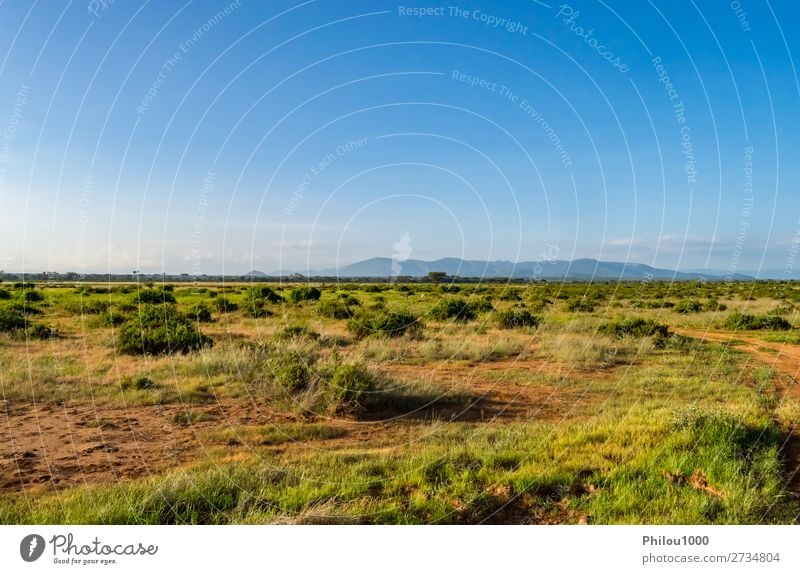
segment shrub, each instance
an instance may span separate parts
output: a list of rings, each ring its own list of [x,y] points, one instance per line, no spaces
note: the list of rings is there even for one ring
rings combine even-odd
[[[26,320],[24,315],[15,309],[9,308],[4,309],[0,309],[0,332],[10,332],[26,328]]]
[[[475,319],[477,315],[473,307],[463,298],[455,298],[451,299],[441,299],[429,312],[430,317],[436,320],[442,321],[450,319],[454,319],[460,321],[467,321]]]
[[[33,324],[35,325],[30,325],[26,331],[26,337],[34,339],[47,339],[55,336],[55,332],[50,328],[44,325],[40,324]]]
[[[499,296],[500,301],[519,301],[523,299],[517,289],[508,289],[510,290],[504,290]]]
[[[69,301],[64,304],[64,309],[73,314],[79,315],[90,314],[101,314],[105,312],[108,307],[108,302],[99,300],[87,299],[80,298],[82,299]]]
[[[373,335],[396,337],[408,334],[413,337],[421,335],[422,324],[414,315],[406,311],[393,312],[384,309],[359,312],[348,321],[347,328],[358,337]]]
[[[567,311],[572,312],[585,312],[592,313],[595,309],[595,303],[587,299],[570,299],[567,303],[566,307]]]
[[[268,316],[273,314],[266,307],[267,304],[277,303],[283,301],[283,298],[271,288],[266,286],[257,286],[247,289],[245,293],[244,312],[251,317],[256,318]]]
[[[283,388],[289,392],[296,392],[305,389],[308,385],[311,379],[311,370],[309,364],[299,352],[293,351],[278,352],[269,358],[268,367],[273,379]]]
[[[788,330],[792,329],[792,324],[784,318],[776,315],[767,315],[760,318],[760,328],[767,330]]]
[[[138,391],[155,390],[160,386],[144,374],[133,377],[127,377],[121,381],[121,386],[123,390],[134,390]]]
[[[0,300],[7,300],[11,298],[11,293],[8,291],[4,289],[0,289]]]
[[[111,309],[102,315],[101,324],[108,327],[116,327],[122,325],[126,321],[127,317],[122,312],[115,310]]]
[[[319,333],[312,330],[307,327],[300,325],[293,325],[286,327],[280,331],[276,332],[275,337],[277,340],[282,341],[293,339],[293,338],[304,337],[315,340],[320,337]]]
[[[775,315],[767,315],[759,317],[754,315],[744,314],[739,312],[735,312],[728,316],[725,322],[725,327],[732,330],[788,330],[792,329],[792,324],[782,317]]]
[[[337,297],[339,301],[348,306],[360,306],[361,304],[360,300],[350,294],[346,293],[338,293]]]
[[[164,289],[146,288],[138,291],[134,296],[132,300],[133,304],[148,304],[171,303],[175,303],[176,301],[173,293]]]
[[[273,315],[272,311],[266,308],[265,300],[257,299],[255,300],[247,300],[245,301],[243,310],[246,315],[253,318],[260,318]]]
[[[196,304],[189,309],[188,315],[192,320],[197,322],[208,323],[212,321],[212,317],[211,312],[205,305],[201,304]]]
[[[683,314],[695,313],[699,312],[703,310],[703,305],[699,302],[695,300],[690,300],[681,300],[674,306],[673,310],[678,313]]]
[[[737,311],[731,314],[727,317],[724,325],[727,329],[736,330],[754,330],[759,328],[760,323],[758,319],[755,315],[743,314]]]
[[[704,309],[708,311],[723,311],[727,310],[727,305],[720,303],[716,298],[710,298],[704,306]]]
[[[160,305],[144,304],[134,317],[126,321],[121,328],[118,337],[118,347],[121,352],[131,354],[167,354],[177,352],[187,353],[204,347],[211,346],[212,340],[198,331],[190,319],[177,311],[174,305]]]
[[[29,302],[40,302],[44,300],[44,297],[41,292],[31,289],[27,289],[22,291],[22,297],[24,301]]]
[[[320,299],[321,295],[321,291],[317,287],[301,286],[293,289],[288,293],[288,297],[291,302],[297,303],[303,301],[315,301]]]
[[[500,328],[507,329],[526,327],[537,327],[540,322],[539,318],[531,314],[527,309],[516,308],[496,313],[495,320]]]
[[[598,329],[600,333],[609,335],[620,338],[625,336],[640,337],[648,337],[652,336],[659,337],[665,337],[669,336],[669,331],[668,327],[653,320],[647,320],[640,318],[633,318],[614,321],[601,325]]]
[[[223,313],[229,313],[238,310],[239,306],[235,303],[231,302],[227,297],[221,296],[217,296],[214,300],[214,304],[218,312]]]
[[[15,303],[7,307],[7,309],[12,311],[26,316],[29,315],[41,315],[42,311],[33,306],[22,303]]]
[[[493,306],[491,298],[487,296],[485,296],[477,300],[470,302],[472,309],[477,313],[482,313],[495,311]]]
[[[353,317],[354,311],[344,302],[344,298],[322,301],[317,310],[320,315],[337,320],[346,319]]]
[[[377,381],[374,375],[361,363],[342,363],[335,366],[329,385],[335,399],[345,405],[354,406],[358,406],[362,395],[367,392],[371,392],[375,390],[377,386]]]

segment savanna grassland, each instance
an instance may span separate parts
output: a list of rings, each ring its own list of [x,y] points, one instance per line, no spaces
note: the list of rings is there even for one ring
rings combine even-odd
[[[799,285],[779,282],[458,284],[436,283],[171,284],[0,284],[0,383],[3,438],[0,442],[0,523],[11,523],[796,523],[800,514],[800,387]]]

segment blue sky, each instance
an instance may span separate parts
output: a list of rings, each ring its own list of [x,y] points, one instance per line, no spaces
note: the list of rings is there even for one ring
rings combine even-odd
[[[230,273],[328,267],[370,257],[393,257],[404,234],[402,257],[527,260],[586,257],[684,269],[712,268],[729,271],[800,268],[800,201],[797,153],[800,130],[797,26],[800,10],[794,1],[597,2],[390,2],[386,1],[90,2],[48,3],[5,0],[0,13],[0,270]]]

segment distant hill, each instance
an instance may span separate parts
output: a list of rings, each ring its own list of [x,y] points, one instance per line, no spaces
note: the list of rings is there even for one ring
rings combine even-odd
[[[306,276],[353,278],[358,277],[385,277],[396,276],[423,277],[432,272],[445,272],[448,276],[494,278],[532,278],[570,280],[606,279],[611,280],[644,280],[648,279],[667,280],[718,280],[727,278],[725,272],[715,270],[686,272],[655,268],[644,264],[623,262],[608,262],[589,259],[514,262],[500,260],[488,261],[445,258],[429,261],[411,259],[401,262],[385,257],[377,257],[334,268],[311,270],[301,273]],[[251,272],[250,276],[286,276],[299,272],[283,270],[271,273],[256,275],[256,271]],[[752,280],[751,275],[735,274],[732,278],[736,280]]]

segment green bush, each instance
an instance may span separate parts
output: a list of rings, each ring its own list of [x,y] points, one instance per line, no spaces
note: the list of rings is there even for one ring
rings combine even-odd
[[[227,297],[221,296],[216,296],[214,300],[214,304],[218,312],[223,313],[229,313],[238,310],[239,306],[235,303],[231,302]]]
[[[167,304],[163,305],[144,304],[134,317],[126,321],[121,327],[118,337],[118,348],[121,352],[129,354],[147,354],[152,355],[179,352],[186,353],[212,345],[212,340],[198,331],[190,318],[178,312],[174,305]]]
[[[188,312],[189,317],[194,321],[203,323],[207,323],[212,322],[212,315],[210,310],[203,304],[196,304],[191,307]]]
[[[40,302],[44,300],[44,297],[42,293],[38,291],[31,289],[21,291],[23,300],[27,302]]]
[[[587,299],[571,299],[567,301],[566,307],[567,311],[572,312],[585,312],[590,313],[595,310],[595,303]]]
[[[674,307],[673,310],[678,313],[682,314],[697,313],[703,311],[703,306],[699,301],[687,299],[679,301]]]
[[[462,298],[453,298],[451,299],[442,299],[430,310],[429,315],[434,320],[442,321],[450,319],[454,319],[460,321],[467,321],[474,320],[477,315],[474,309],[469,302]]]
[[[515,308],[499,312],[495,316],[495,320],[499,328],[510,329],[526,327],[537,327],[540,322],[539,318],[533,315],[527,309]]]
[[[708,311],[713,311],[718,312],[727,310],[727,305],[720,303],[716,298],[711,298],[704,304],[703,308]]]
[[[483,313],[490,312],[494,311],[494,307],[491,298],[487,296],[481,298],[470,302],[470,305],[476,313]]]
[[[41,315],[42,311],[34,306],[23,303],[14,303],[5,308],[11,311],[27,316],[32,315]]]
[[[354,316],[348,321],[347,327],[357,338],[372,335],[398,337],[407,334],[413,337],[421,335],[422,324],[414,315],[407,311],[394,312],[384,309],[376,310],[363,310]]]
[[[133,304],[150,304],[171,303],[175,303],[176,300],[173,293],[164,289],[146,288],[138,291],[134,296],[132,300]]]
[[[727,329],[736,330],[788,330],[792,329],[792,324],[782,317],[775,315],[767,315],[759,317],[754,315],[747,314],[743,314],[739,312],[735,312],[727,317],[724,325]]]
[[[11,293],[8,291],[4,289],[0,289],[0,300],[7,300],[11,298]]]
[[[312,372],[309,364],[302,354],[296,351],[279,352],[271,356],[268,362],[268,367],[273,378],[279,386],[289,392],[295,392],[303,390],[307,387],[311,380]]]
[[[354,312],[347,303],[344,302],[344,298],[339,299],[327,300],[321,302],[317,310],[319,314],[325,317],[338,320],[353,318]]]
[[[26,320],[24,315],[15,309],[9,308],[0,309],[0,332],[10,332],[23,329],[26,327]]]
[[[299,325],[290,325],[275,333],[276,340],[283,341],[301,337],[304,337],[315,340],[320,338],[320,334],[312,330],[305,326]]]
[[[123,390],[134,390],[138,391],[155,390],[160,386],[144,374],[133,377],[127,377],[121,381],[121,386]]]
[[[243,309],[244,314],[253,318],[260,318],[274,315],[272,311],[266,308],[266,304],[264,300],[246,300]]]
[[[258,318],[272,315],[271,311],[266,308],[267,304],[272,304],[282,302],[283,298],[271,288],[266,286],[256,286],[250,288],[245,291],[245,300],[243,308],[244,312],[249,316],[254,318]]]
[[[121,325],[127,320],[127,316],[121,312],[116,310],[111,309],[104,313],[101,317],[101,325],[108,327],[116,327]]]
[[[361,398],[363,394],[374,391],[377,386],[377,381],[374,375],[361,363],[352,363],[348,364],[342,363],[335,366],[330,382],[330,388],[334,394],[334,398],[342,404],[350,406],[358,406]]]
[[[660,324],[654,320],[647,320],[640,318],[618,320],[603,324],[598,328],[598,332],[620,338],[625,336],[640,337],[648,337],[652,336],[659,337],[669,337],[669,330],[667,326]]]
[[[784,318],[776,315],[767,315],[760,318],[760,328],[767,330],[792,330],[792,324]]]
[[[44,325],[40,324],[32,324],[34,325],[29,325],[26,331],[26,337],[33,339],[39,339],[44,340],[55,336],[55,332],[50,328]]]
[[[753,330],[758,329],[760,325],[760,321],[755,315],[743,314],[737,311],[729,315],[726,319],[724,324],[727,329],[738,330]]]
[[[321,296],[321,292],[318,288],[309,286],[299,286],[288,292],[288,299],[292,302],[297,303],[303,301],[314,301],[319,300]]]

